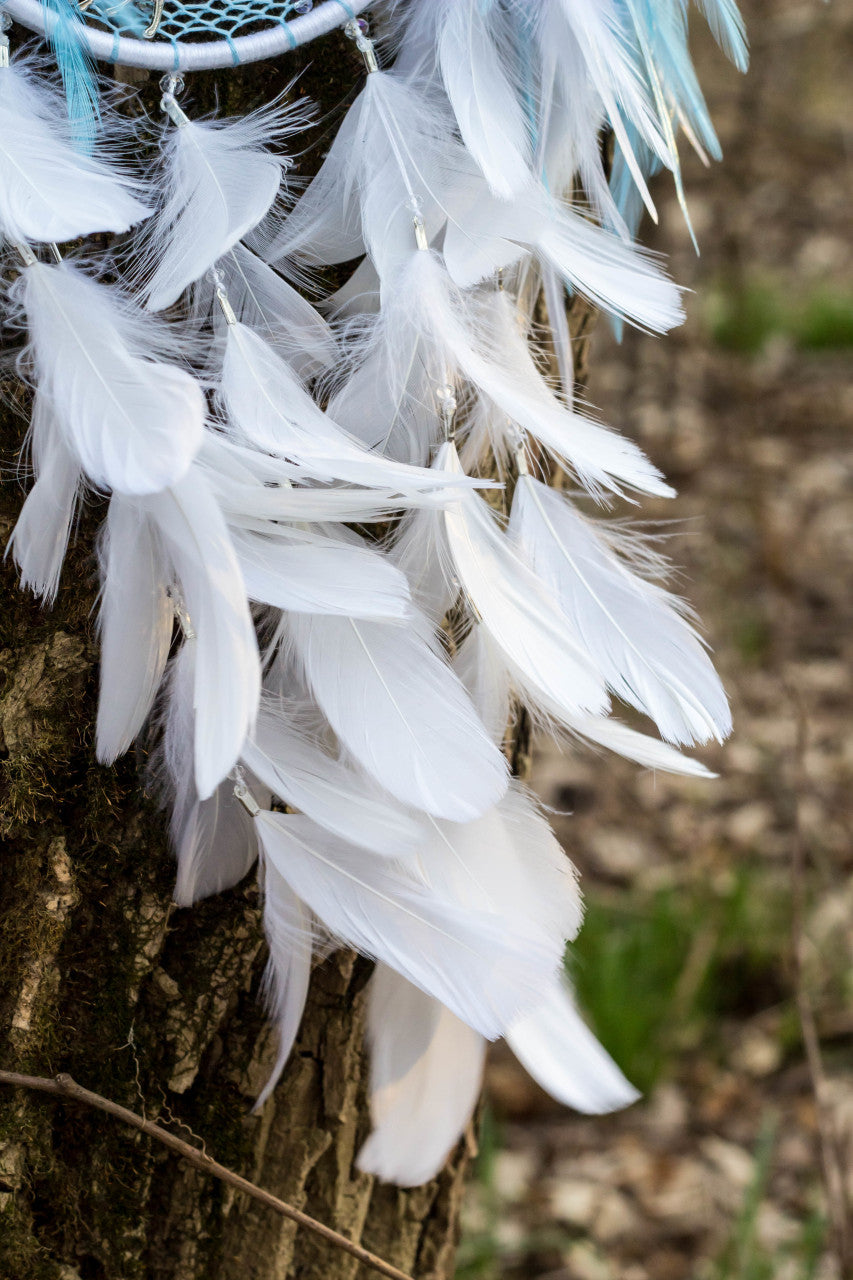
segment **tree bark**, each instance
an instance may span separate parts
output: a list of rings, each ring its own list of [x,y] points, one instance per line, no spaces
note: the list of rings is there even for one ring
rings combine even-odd
[[[275,1049],[257,995],[265,956],[254,880],[187,911],[170,902],[173,873],[163,816],[143,789],[144,749],[138,749],[109,770],[95,763],[93,739],[97,675],[94,538],[106,504],[89,500],[68,556],[57,603],[50,612],[19,590],[11,562],[2,564],[3,611],[0,620],[0,857],[0,1067],[43,1076],[66,1071],[81,1083],[202,1144],[215,1158],[422,1279],[451,1276],[465,1172],[474,1145],[472,1133],[459,1143],[441,1176],[423,1188],[400,1192],[354,1170],[353,1157],[367,1132],[366,1063],[362,1045],[364,990],[371,966],[343,952],[316,969],[302,1028],[284,1079],[259,1117],[249,1113]],[[20,1280],[350,1280],[360,1264],[100,1114],[22,1090],[1,1089],[0,1094],[0,1276]],[[214,108],[227,115],[269,101],[295,71],[303,72],[298,91],[315,98],[325,116],[360,83],[360,61],[339,33],[293,61],[193,79],[188,98],[195,113]],[[0,458],[7,478],[0,491],[0,535],[6,545],[24,495],[13,468],[26,431],[27,397],[10,375],[0,397]],[[521,723],[515,756],[521,764],[527,755],[526,728]],[[142,90],[156,104],[156,84]]]

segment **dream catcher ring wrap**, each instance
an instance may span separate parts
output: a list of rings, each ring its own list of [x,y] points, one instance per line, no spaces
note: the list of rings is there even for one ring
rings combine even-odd
[[[144,39],[123,34],[122,5],[98,13],[98,26],[86,25],[80,36],[92,58],[102,62],[155,71],[199,71],[220,69],[276,57],[312,41],[358,16],[368,5],[369,0],[324,0],[308,11],[296,0],[264,5],[263,0],[207,0],[200,3],[166,0],[161,19],[152,38]],[[6,0],[3,9],[10,17],[32,31],[50,37],[58,17],[38,0]],[[243,35],[238,33],[246,27],[260,28]]]

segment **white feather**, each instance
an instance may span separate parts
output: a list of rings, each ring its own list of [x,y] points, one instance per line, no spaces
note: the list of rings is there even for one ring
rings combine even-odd
[[[487,642],[485,630],[475,622],[458,648],[453,668],[465,687],[480,717],[493,740],[499,745],[503,743],[507,733],[512,703],[510,678],[505,664],[496,648]]]
[[[115,494],[111,500],[99,550],[101,570],[101,589],[98,622],[100,641],[100,689],[96,736],[97,759],[108,765],[125,752],[140,731],[150,711],[166,666],[172,635],[174,609],[167,592],[166,565],[149,520],[133,503]]]
[[[428,406],[435,430],[436,415],[435,388],[460,375],[505,417],[511,436],[513,423],[531,434],[575,470],[583,483],[595,493],[606,487],[620,492],[620,484],[663,495],[673,492],[634,443],[570,410],[554,395],[537,368],[516,321],[510,299],[498,290],[470,299],[452,284],[435,253],[414,253],[398,278],[396,295],[389,299],[373,328],[365,362],[371,373],[362,388],[355,373],[357,404],[371,385],[383,411],[392,415],[385,425],[391,431],[398,408],[414,401]],[[349,388],[344,386],[335,399],[335,413],[348,396]]]
[[[725,693],[701,642],[668,593],[639,576],[597,536],[593,524],[574,511],[567,497],[525,475],[516,486],[509,529],[539,577],[547,584],[567,616],[578,639],[615,694],[652,718],[667,741],[690,744],[713,737],[720,741],[732,728]]]
[[[263,991],[265,1002],[276,1027],[278,1042],[276,1059],[267,1082],[258,1097],[253,1110],[259,1110],[275,1088],[295,1042],[307,998],[312,966],[312,919],[309,911],[279,872],[273,859],[267,858],[264,865],[263,888],[263,924],[269,947],[269,957],[263,980]]]
[[[205,407],[203,395],[195,380],[178,367],[145,357],[146,321],[116,289],[96,282],[67,262],[59,266],[35,264],[25,269],[12,289],[13,300],[25,311],[30,335],[30,353],[39,392],[48,400],[67,447],[76,455],[92,484],[128,494],[153,493],[182,479],[202,441]]]
[[[542,79],[547,101],[561,80],[566,81],[582,65],[629,165],[636,185],[654,221],[657,217],[644,177],[635,157],[625,123],[627,118],[663,163],[671,167],[673,159],[662,134],[639,70],[637,57],[614,0],[597,0],[581,5],[571,0],[541,0],[537,24],[542,64]],[[573,44],[578,48],[579,60],[570,56]]]
[[[33,400],[31,423],[32,456],[37,478],[24,503],[6,549],[6,556],[11,552],[20,570],[22,587],[28,587],[49,605],[54,601],[58,588],[62,566],[76,509],[82,480],[79,464],[64,443],[48,401],[37,393]]]
[[[306,378],[332,366],[340,355],[334,335],[328,323],[302,294],[243,244],[239,243],[216,264],[224,283],[229,302],[239,321],[262,334],[278,353],[285,357],[300,378]]]
[[[373,1130],[357,1156],[357,1168],[400,1186],[417,1186],[435,1177],[470,1119],[478,1099],[483,1074],[486,1040],[448,1010],[386,966],[379,964],[371,980],[368,995],[368,1039],[370,1050],[370,1106]]]
[[[634,442],[566,407],[553,393],[539,371],[519,327],[517,311],[508,295],[499,291],[486,296],[480,312],[486,331],[486,360],[467,361],[463,367],[476,382],[480,390],[506,417],[531,434],[566,466],[574,470],[581,482],[595,496],[605,489],[621,492],[621,486],[666,497],[674,494],[658,470],[645,456]]]
[[[74,148],[65,112],[51,87],[37,76],[30,58],[18,58],[9,66],[0,69],[0,240],[62,243],[97,232],[124,232],[151,212],[137,197],[137,184],[119,170]]]
[[[161,182],[163,192],[160,206],[148,229],[142,251],[142,268],[148,309],[158,311],[172,305],[186,288],[197,280],[263,219],[275,201],[280,186],[284,161],[268,150],[266,144],[293,130],[286,114],[275,108],[230,121],[190,121],[169,130],[164,146],[164,165]]]
[[[378,551],[370,548],[352,533],[347,540],[314,531],[290,529],[270,524],[268,537],[257,532],[232,530],[232,541],[240,563],[249,598],[285,610],[310,613],[326,613],[362,618],[405,619],[410,611],[408,583],[402,573]]]
[[[402,857],[416,850],[424,840],[425,828],[418,816],[401,808],[369,778],[328,753],[287,711],[267,702],[262,709],[253,733],[242,749],[242,760],[248,769],[284,802],[301,811],[320,826],[347,841],[382,855]]]
[[[515,779],[501,802],[479,820],[465,824],[432,822],[433,833],[421,856],[425,876],[430,884],[461,907],[486,908],[502,918],[506,933],[532,933],[550,956],[554,973],[562,968],[566,941],[575,938],[582,922],[582,902],[575,869],[558,842],[532,794]]]
[[[218,394],[228,421],[240,437],[268,453],[283,455],[297,463],[305,474],[323,480],[339,480],[361,485],[398,486],[401,492],[437,487],[436,477],[429,472],[394,463],[380,456],[371,455],[319,408],[285,360],[261,336],[239,322],[229,326]]]
[[[456,1013],[462,1020],[490,1039],[536,1002],[537,989],[550,968],[535,940],[519,932],[508,938],[500,920],[487,912],[460,908],[430,890],[402,868],[384,859],[377,859],[321,830],[304,817],[262,812],[255,819],[264,857],[332,935],[346,945],[385,963]]]
[[[232,888],[243,879],[258,856],[257,842],[253,825],[246,811],[233,795],[233,782],[226,778],[206,800],[198,800],[193,786],[192,793],[195,797],[184,812],[176,807],[171,825],[178,866],[174,898],[178,906],[188,907],[205,898]],[[188,760],[192,761],[192,743],[190,739]]]
[[[205,800],[200,800],[195,782],[194,745],[196,718],[194,707],[195,687],[195,644],[185,643],[170,664],[168,707],[163,736],[155,761],[153,776],[170,808],[170,834],[178,865],[174,899],[179,906],[187,907],[204,898],[231,888],[241,881],[259,855],[254,825],[244,807],[235,797],[233,778],[225,779]],[[261,806],[269,806],[272,794],[253,778],[246,781]]]
[[[493,513],[479,497],[469,495],[446,506],[443,517],[450,560],[466,600],[500,652],[518,691],[533,699],[562,707],[567,715],[603,711],[609,706],[603,683],[541,583],[497,526]],[[437,457],[435,466],[454,472],[461,469],[454,445],[445,444]]]
[[[701,762],[684,755],[671,745],[630,728],[612,718],[585,716],[568,717],[544,703],[540,709],[544,714],[561,723],[571,735],[576,735],[597,746],[603,747],[638,763],[647,768],[708,779],[716,776]]]
[[[547,993],[541,1004],[506,1033],[506,1041],[525,1069],[555,1099],[585,1114],[603,1114],[631,1105],[640,1096],[599,1043],[581,1018],[563,981],[555,978],[547,987]]]
[[[200,799],[206,799],[233,767],[256,717],[260,688],[260,670],[257,643],[238,562],[221,513],[201,473],[195,470],[175,487],[140,501],[156,525],[195,634],[185,642],[193,652],[193,703],[195,714],[195,780]]]
[[[577,291],[589,298],[596,306],[626,318],[641,328],[663,333],[684,321],[678,288],[667,278],[649,255],[629,245],[533,185],[525,196],[507,202],[492,195],[484,182],[477,184],[468,177],[447,199],[452,216],[448,221],[443,250],[449,273],[460,287],[470,287],[498,269],[514,263],[522,252],[533,253]],[[478,251],[472,256],[471,243]]]
[[[507,785],[505,761],[490,741],[459,681],[439,655],[429,627],[415,616],[404,625],[344,618],[293,614],[287,619],[287,633],[304,680],[341,742],[364,769],[402,803],[454,821],[467,821],[486,811],[501,797]]]
[[[369,74],[363,90],[350,109],[321,168],[263,255],[271,262],[297,253],[313,261],[335,264],[361,255],[366,249],[382,279],[388,279],[414,249],[413,210],[418,208],[430,237],[439,230],[444,219],[439,194],[446,184],[445,173],[460,163],[460,150],[452,135],[448,116],[423,84],[415,86],[393,72],[379,71]]]
[[[436,6],[440,11],[440,28],[437,53],[444,84],[463,140],[496,196],[509,199],[528,185],[531,177],[532,149],[529,127],[508,74],[509,29],[498,6],[484,7],[480,0],[443,0]]]

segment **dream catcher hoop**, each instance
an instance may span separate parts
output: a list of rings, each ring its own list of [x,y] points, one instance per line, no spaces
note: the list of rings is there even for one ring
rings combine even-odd
[[[136,22],[136,35],[128,32],[127,4],[105,5],[90,15],[81,37],[91,57],[102,62],[150,70],[187,72],[219,69],[275,57],[314,40],[349,21],[365,10],[370,0],[322,0],[312,6],[311,0],[281,0],[276,4],[265,4],[257,0],[210,0],[206,3],[159,0],[142,39]],[[6,0],[3,8],[15,20],[34,32],[50,37],[58,16],[37,0]]]
[[[154,721],[179,873],[175,897],[183,906],[235,884],[258,862],[270,958],[265,991],[281,1045],[260,1105],[274,1086],[296,1039],[314,957],[341,943],[378,961],[369,996],[372,1132],[359,1167],[407,1186],[435,1175],[476,1105],[486,1040],[501,1037],[553,1096],[587,1112],[611,1110],[636,1096],[579,1016],[565,978],[565,945],[580,925],[576,880],[533,795],[507,773],[505,727],[519,707],[569,740],[617,752],[648,768],[709,776],[682,748],[727,736],[731,724],[726,697],[688,611],[660,583],[665,564],[653,545],[600,518],[607,503],[673,492],[637,444],[597,421],[576,401],[565,296],[579,293],[620,324],[662,334],[683,319],[679,292],[658,261],[632,243],[657,170],[671,171],[680,197],[679,134],[706,156],[720,152],[688,54],[685,0],[391,0],[383,7],[397,62],[383,68],[358,0],[266,6],[253,0],[180,0],[144,19],[132,0],[93,0],[83,22],[72,0],[2,0],[7,14],[51,38],[66,83],[64,96],[27,50],[12,59],[0,32],[0,247],[14,265],[9,317],[28,337],[19,365],[34,389],[30,442],[34,479],[11,540],[23,585],[52,602],[81,493],[92,489],[110,498],[99,543],[101,664],[96,756],[109,765]],[[278,102],[243,119],[191,121],[177,101],[183,74],[282,54],[342,24],[363,58],[365,77],[316,175],[298,199],[282,199],[287,144],[307,123],[304,110]],[[152,153],[147,116],[125,119],[91,98],[86,52],[99,60],[162,71],[162,138],[151,173],[130,166]],[[743,27],[733,0],[699,0],[717,38],[739,67],[747,64]],[[354,272],[318,312],[288,281],[349,262]],[[545,298],[559,377],[543,375],[532,299]],[[120,254],[92,267],[75,246],[121,234]],[[635,708],[660,733],[638,731],[610,715],[614,697]],[[551,466],[573,477],[571,496],[544,482]],[[382,542],[362,536],[372,522],[387,530]],[[613,135],[611,166],[600,143],[603,128]]]

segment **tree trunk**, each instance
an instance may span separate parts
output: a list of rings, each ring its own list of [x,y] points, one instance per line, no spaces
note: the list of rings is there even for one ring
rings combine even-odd
[[[0,758],[2,765],[0,932],[0,1067],[43,1076],[67,1071],[80,1083],[163,1123],[234,1169],[422,1279],[451,1275],[463,1184],[473,1140],[463,1139],[436,1181],[412,1191],[398,1191],[354,1170],[353,1158],[368,1129],[362,1038],[364,990],[371,966],[345,952],[316,970],[300,1035],[284,1078],[260,1116],[249,1114],[275,1047],[257,996],[264,959],[257,892],[251,876],[240,887],[187,911],[170,903],[173,872],[163,817],[143,791],[144,751],[132,752],[112,770],[96,765],[93,746],[97,669],[94,537],[106,504],[89,501],[66,563],[59,598],[50,612],[19,590],[11,562],[2,565],[3,612],[0,618]],[[284,1280],[289,1277],[346,1280],[357,1272],[357,1262],[181,1162],[132,1130],[76,1104],[0,1086],[0,1276],[12,1280]],[[340,33],[293,59],[214,77],[194,77],[187,97],[193,111],[241,112],[270,99],[295,71],[304,71],[298,87],[329,112],[358,84],[361,65]],[[9,473],[24,437],[27,401],[19,386],[8,376],[0,403],[0,458],[8,479],[0,492],[0,533],[5,544],[17,517],[23,490]],[[528,754],[523,724],[515,758]],[[154,83],[142,88],[151,106],[158,97]]]

